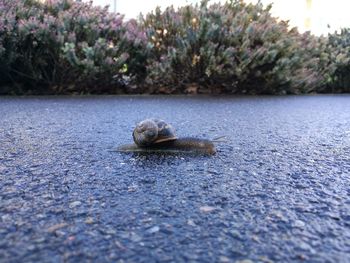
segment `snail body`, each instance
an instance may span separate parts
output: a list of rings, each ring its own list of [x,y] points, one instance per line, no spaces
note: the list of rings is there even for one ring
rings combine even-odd
[[[210,140],[188,137],[186,138],[179,138],[175,140],[171,141],[164,142],[156,144],[146,147],[140,147],[135,144],[121,145],[123,146],[118,147],[117,152],[141,153],[184,153],[195,154],[212,155],[216,153],[216,149],[214,144]]]
[[[211,141],[206,139],[202,139],[190,137],[184,137],[173,141],[165,142],[164,144],[156,146],[159,148],[173,149],[174,151],[179,150],[177,151],[187,152],[198,153],[202,153],[211,155],[216,153],[216,149],[214,143]]]
[[[195,153],[212,155],[216,153],[215,145],[209,140],[189,137],[183,138],[178,138],[175,133],[175,129],[169,124],[162,120],[154,119],[147,119],[137,124],[132,134],[135,144],[133,145],[126,145],[118,147],[118,151],[123,152],[151,152],[174,153]]]

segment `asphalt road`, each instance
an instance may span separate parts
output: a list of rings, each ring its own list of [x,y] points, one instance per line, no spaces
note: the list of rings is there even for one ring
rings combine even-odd
[[[114,97],[32,97],[24,98],[0,97],[0,262],[256,262],[350,262],[350,95],[317,96],[257,97]],[[157,117],[168,121],[176,128],[178,136],[192,136],[209,139],[225,135],[228,141],[217,145],[217,154],[213,157],[181,155],[152,155],[124,154],[111,151],[119,145],[132,142],[131,134],[135,123],[147,117]]]

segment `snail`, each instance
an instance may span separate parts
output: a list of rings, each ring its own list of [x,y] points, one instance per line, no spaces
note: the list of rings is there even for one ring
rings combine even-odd
[[[216,153],[215,146],[211,140],[189,137],[179,138],[176,136],[175,129],[169,124],[162,120],[156,119],[146,119],[137,124],[132,134],[135,144],[131,145],[124,145],[119,147],[117,151],[124,152],[164,152],[162,153],[170,152],[179,153],[183,152],[192,153],[198,153],[211,155]]]

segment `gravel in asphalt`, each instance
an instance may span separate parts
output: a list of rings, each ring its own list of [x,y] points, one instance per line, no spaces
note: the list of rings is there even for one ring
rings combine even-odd
[[[319,95],[314,96],[257,97],[155,97],[151,96],[49,97],[0,97],[0,262],[253,262],[350,262],[350,95]],[[132,142],[131,134],[136,122],[149,117],[165,119],[175,127],[179,136],[191,136],[208,139],[226,135],[227,142],[217,144],[217,155],[208,157],[179,154],[126,154],[110,151],[119,145]]]

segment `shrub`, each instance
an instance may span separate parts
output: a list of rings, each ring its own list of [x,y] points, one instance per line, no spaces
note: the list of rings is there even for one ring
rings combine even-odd
[[[332,34],[327,37],[317,37],[308,33],[300,34],[296,28],[290,29],[287,22],[272,17],[270,13],[271,6],[264,7],[260,2],[256,4],[247,4],[239,0],[232,0],[222,4],[208,4],[208,0],[203,0],[200,4],[183,6],[177,9],[171,6],[162,11],[158,8],[145,16],[140,16],[139,20],[124,21],[123,16],[109,12],[108,8],[95,7],[90,3],[83,3],[70,0],[48,0],[44,3],[33,0],[0,0],[0,93],[33,94],[92,93],[235,93],[258,94],[289,94],[319,92],[349,92],[350,47],[350,29],[343,29],[340,34]]]
[[[123,22],[122,16],[108,12],[108,8],[93,7],[91,3],[81,3],[70,0],[52,0],[42,4],[36,1],[0,0],[0,15],[5,25],[2,29],[0,43],[0,59],[7,62],[1,68],[2,82],[13,81],[19,88],[18,92],[25,93],[29,92],[38,93],[62,93],[71,92],[86,93],[121,92],[120,88],[126,85],[125,81],[142,75],[145,70],[142,62],[145,58],[144,48],[146,39],[144,33],[139,31],[135,21]]]
[[[327,87],[324,91],[329,92],[350,92],[350,29],[344,28],[338,34],[337,32],[328,35],[328,42],[327,51],[329,55],[330,63],[329,72],[330,76],[330,80]]]
[[[142,26],[147,34],[152,52],[148,65],[147,83],[152,87],[151,92],[218,92],[241,93],[289,93],[312,92],[326,81],[323,75],[319,74],[317,66],[321,61],[320,55],[325,47],[324,43],[307,33],[302,35],[294,28],[289,30],[287,21],[278,21],[270,15],[270,6],[264,8],[262,4],[246,4],[241,1],[233,0],[224,4],[214,4],[209,6],[207,1],[202,1],[200,5],[187,5],[176,10],[172,7],[168,7],[163,13],[159,8],[142,18]]]

